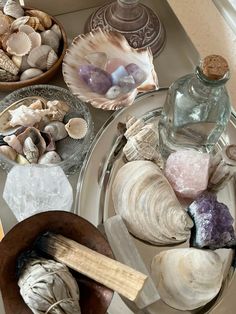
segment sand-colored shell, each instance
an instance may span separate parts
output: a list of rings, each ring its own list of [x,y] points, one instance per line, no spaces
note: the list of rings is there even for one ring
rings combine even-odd
[[[19,2],[20,1],[14,0],[8,0],[5,5],[3,9],[3,11],[5,14],[17,19],[18,18],[24,15],[24,10],[21,6]]]
[[[58,36],[60,40],[62,37],[61,29],[60,28],[58,24],[54,24],[51,28],[52,32],[53,30]]]
[[[26,70],[21,74],[20,79],[21,81],[31,79],[40,75],[44,72],[43,71],[39,69],[35,68],[30,68]]]
[[[39,156],[43,155],[46,150],[46,143],[44,139],[41,135],[38,129],[37,129],[33,127],[29,127],[23,132],[17,136],[18,139],[22,145],[24,146],[25,141],[26,139],[30,137],[31,138],[34,145],[36,145],[37,148],[39,153]],[[23,150],[24,150],[24,148],[23,146]],[[29,160],[27,157],[26,158]]]
[[[13,161],[16,159],[17,154],[15,150],[11,147],[6,145],[5,146],[3,145],[1,146],[0,147],[0,154],[4,155],[4,156]]]
[[[14,56],[13,55],[12,60],[20,70],[20,72],[24,72],[26,70],[30,68],[30,66],[27,61],[28,56]]]
[[[46,13],[39,10],[26,10],[26,14],[33,17],[37,17],[40,21],[40,22],[45,29],[49,29],[52,25],[52,21],[50,16]]]
[[[61,158],[58,153],[54,151],[49,151],[51,152],[48,152],[41,156],[38,161],[39,164],[52,164],[59,163],[61,160]]]
[[[26,158],[29,162],[30,163],[37,163],[39,156],[39,151],[37,147],[34,143],[31,137],[27,137],[24,142],[23,147],[23,151]]]
[[[30,26],[25,24],[23,26],[22,24],[19,28],[19,31],[24,33],[28,35],[29,35],[33,33],[37,34],[36,33],[35,30]]]
[[[59,48],[60,40],[57,34],[52,30],[47,30],[43,32],[41,32],[41,34],[42,44],[50,46],[57,54]]]
[[[53,121],[44,127],[43,131],[47,133],[51,134],[51,135],[55,142],[56,141],[60,140],[68,136],[67,132],[65,128],[65,126],[62,122],[58,121]]]
[[[141,160],[153,160],[159,157],[158,153],[155,148],[151,143],[139,141],[134,137],[130,137],[132,138],[129,138],[126,144],[123,149],[123,151],[128,161]]]
[[[11,23],[11,22],[8,16],[4,15],[0,15],[0,35],[1,35],[9,31]]]
[[[33,67],[38,68],[42,70],[46,70],[47,69],[47,65],[48,57],[49,53],[54,50],[49,46],[47,45],[42,45],[39,47],[35,47],[37,48],[32,49],[28,57],[27,62]]]
[[[6,44],[8,39],[11,34],[10,32],[7,32],[1,35],[0,36],[0,42],[1,46],[0,44],[1,47],[4,51],[5,52],[7,48],[7,45]]]
[[[65,126],[66,131],[67,131],[69,136],[74,139],[80,139],[84,138],[87,132],[88,128],[87,121],[81,118],[73,118],[68,121],[68,122]]]
[[[138,92],[144,92],[157,89],[158,84],[156,72],[154,71],[153,58],[150,48],[137,50],[130,47],[124,36],[119,33],[104,31],[99,29],[84,35],[80,35],[73,40],[72,44],[68,50],[63,62],[63,73],[64,79],[70,90],[82,100],[86,102],[90,102],[94,107],[100,108],[108,110],[113,110],[128,106],[132,104]],[[139,86],[127,94],[122,94],[115,99],[111,100],[107,99],[105,95],[101,95],[91,91],[90,87],[80,78],[77,72],[78,67],[85,64],[84,57],[94,52],[103,52],[107,54],[109,58],[119,58],[126,61],[127,65],[132,62],[136,64],[147,73],[147,79]]]
[[[4,141],[18,153],[18,154],[22,154],[23,152],[23,147],[19,140],[15,134],[14,134],[4,137]]]
[[[49,116],[51,121],[63,121],[65,115],[70,109],[70,107],[66,102],[58,100],[53,100],[55,101],[48,101],[47,104],[47,108],[50,109],[51,113]]]
[[[55,64],[58,59],[58,57],[54,50],[52,49],[49,53],[47,59],[47,70],[48,70]]]
[[[14,63],[5,53],[1,48],[0,50],[0,68],[9,72],[14,75],[17,75],[19,71],[19,69]]]
[[[18,33],[14,33],[10,36],[9,37],[6,44],[7,44],[7,52],[8,52],[13,55],[19,56],[23,56],[27,54],[28,54],[31,49],[31,41],[27,34],[26,34],[22,32],[16,32]]]
[[[42,101],[38,99],[38,100],[35,101],[28,107],[35,110],[40,110],[44,109]]]
[[[223,278],[223,265],[219,255],[213,251],[207,250],[203,250],[192,248],[181,248],[164,251],[155,256],[151,266],[152,276],[162,300],[167,304],[172,307],[179,310],[193,310],[206,304],[214,298],[218,293],[221,287]]]
[[[28,21],[30,17],[28,16],[24,16],[20,17],[13,21],[10,28],[12,32],[13,31],[17,31],[22,25],[25,25]]]
[[[30,37],[31,45],[31,49],[41,46],[41,37],[39,33],[35,32],[28,34],[29,39]],[[27,26],[26,24],[25,28]]]
[[[36,17],[29,17],[29,18],[26,24],[32,27],[35,31],[39,31],[41,27],[41,25],[39,19]]]
[[[117,214],[121,215],[125,222],[129,231],[139,238],[154,244],[161,245],[172,244],[185,241],[189,238],[191,229],[193,225],[192,220],[182,208],[171,186],[159,168],[155,164],[150,161],[132,161],[120,168],[116,176],[112,186],[112,195],[114,207]]]
[[[131,116],[132,117],[128,117],[126,124],[126,133],[125,131],[124,135],[128,140],[131,136],[132,137],[139,133],[141,130],[145,125],[144,120],[140,118],[141,119],[136,119],[135,117]]]
[[[14,75],[9,72],[2,69],[0,69],[0,81],[3,82],[12,82],[17,81],[19,80],[19,76],[18,75]]]

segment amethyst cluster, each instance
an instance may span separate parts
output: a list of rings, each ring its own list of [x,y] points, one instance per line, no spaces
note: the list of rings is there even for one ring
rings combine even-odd
[[[126,66],[120,65],[111,73],[108,72],[94,65],[90,64],[85,64],[80,66],[78,71],[79,75],[91,89],[94,92],[104,95],[110,99],[114,99],[121,95],[121,94],[125,94],[133,90],[138,86],[146,80],[146,74],[137,64],[131,63]]]
[[[234,220],[230,213],[228,208],[225,204],[218,202],[216,197],[214,194],[206,192],[200,195],[188,208],[188,212],[194,222],[194,227],[192,230],[191,239],[190,241],[192,246],[199,248],[207,248],[214,249],[226,247],[230,247],[236,244],[236,238],[233,225]]]

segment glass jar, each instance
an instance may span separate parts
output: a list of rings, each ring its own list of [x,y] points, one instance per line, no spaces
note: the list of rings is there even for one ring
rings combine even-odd
[[[166,158],[172,152],[182,148],[191,148],[206,152],[211,151],[228,123],[230,116],[231,109],[230,100],[225,85],[229,78],[229,70],[225,63],[222,66],[221,62],[226,62],[222,57],[213,55],[205,58],[200,66],[196,67],[195,73],[181,77],[170,86],[159,123],[160,148],[162,156]],[[216,62],[207,63],[210,57],[214,57]]]

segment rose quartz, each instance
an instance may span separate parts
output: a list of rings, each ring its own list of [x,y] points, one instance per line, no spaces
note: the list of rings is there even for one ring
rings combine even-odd
[[[195,198],[203,192],[207,188],[209,176],[208,172],[210,160],[209,154],[205,153],[201,153],[194,150],[181,150],[171,154],[166,161],[165,174],[172,187],[176,192],[180,196],[184,198]]]
[[[105,69],[108,73],[112,73],[113,72],[120,66],[126,66],[127,64],[128,63],[123,60],[119,58],[111,58],[110,60],[109,58]]]

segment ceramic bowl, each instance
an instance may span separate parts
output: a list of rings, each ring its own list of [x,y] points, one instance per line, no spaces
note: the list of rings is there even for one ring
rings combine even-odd
[[[138,92],[145,92],[157,89],[158,85],[157,77],[153,63],[153,57],[150,48],[140,49],[135,49],[130,47],[124,36],[116,32],[102,31],[100,28],[87,34],[76,37],[67,51],[63,61],[63,74],[65,82],[72,93],[82,100],[89,103],[95,107],[107,110],[114,110],[131,105],[133,102]],[[146,72],[147,78],[142,84],[130,92],[125,94],[122,94],[115,99],[111,100],[100,94],[93,92],[87,84],[78,76],[78,67],[86,63],[85,57],[89,54],[96,52],[105,52],[108,58],[118,58],[124,60],[127,66],[130,63],[135,63]]]
[[[34,242],[39,235],[49,231],[60,234],[73,240],[113,259],[112,251],[107,241],[98,230],[90,223],[86,220],[74,214],[61,211],[51,211],[35,215],[19,223],[12,229],[8,232],[0,243],[0,286],[5,308],[6,314],[11,314],[15,313],[28,314],[32,313],[23,300],[20,294],[17,282],[16,272],[17,260],[20,254],[32,248]],[[72,272],[80,288],[80,304],[82,313],[99,314],[105,314],[113,296],[113,291],[94,281],[76,272]]]
[[[53,65],[50,69],[37,76],[33,78],[22,81],[8,82],[6,82],[0,81],[0,90],[3,91],[8,91],[15,90],[19,88],[36,84],[40,84],[49,82],[55,75],[60,69],[61,64],[63,60],[67,47],[67,37],[64,29],[62,25],[57,19],[52,16],[49,15],[54,24],[58,25],[60,29],[62,37],[60,43],[58,55],[58,59]],[[25,11],[26,10],[38,10],[36,9],[27,7],[23,7]]]
[[[72,174],[78,170],[82,164],[85,155],[90,145],[93,138],[93,121],[88,107],[81,101],[66,89],[60,87],[49,85],[35,85],[16,90],[4,98],[0,103],[0,121],[2,121],[3,116],[8,110],[8,106],[9,106],[17,101],[27,97],[33,96],[46,98],[48,100],[56,100],[54,99],[65,101],[70,106],[70,110],[67,116],[75,114],[86,120],[88,128],[87,132],[84,138],[80,140],[75,140],[69,137],[56,142],[56,149],[62,159],[62,161],[56,164],[61,167],[67,175]],[[17,163],[0,154],[0,166],[8,172]],[[37,166],[42,167],[47,165],[38,165]]]

